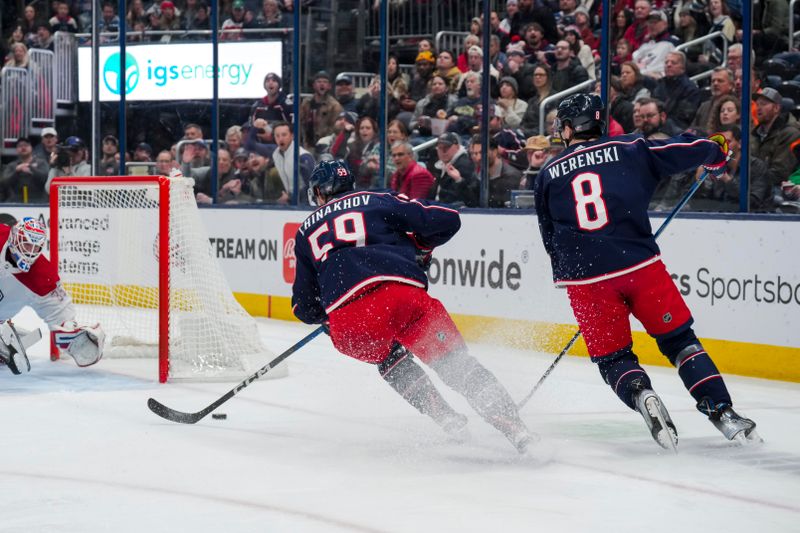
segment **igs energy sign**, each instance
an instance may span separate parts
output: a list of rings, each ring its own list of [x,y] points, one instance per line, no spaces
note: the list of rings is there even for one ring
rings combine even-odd
[[[214,71],[212,63],[212,48],[210,43],[189,43],[185,44],[157,44],[126,47],[126,71],[124,77],[120,71],[120,53],[118,47],[101,46],[99,53],[100,101],[117,101],[123,87],[128,101],[188,100],[211,99]],[[282,46],[280,41],[257,42],[225,43],[219,45],[218,70],[219,97],[225,99],[248,98],[260,98],[264,93],[262,82],[268,72],[282,73]],[[91,101],[91,48],[83,47],[78,49],[79,83],[79,101]]]

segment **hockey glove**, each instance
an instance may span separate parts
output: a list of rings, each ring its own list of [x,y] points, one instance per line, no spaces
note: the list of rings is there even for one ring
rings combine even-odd
[[[52,329],[53,343],[71,356],[79,367],[85,367],[97,363],[102,357],[105,334],[98,324],[91,326],[79,326],[75,321],[68,321]]]
[[[710,175],[716,179],[723,175],[727,172],[727,162],[732,158],[732,152],[729,147],[727,139],[725,137],[722,133],[713,133],[708,139],[716,143],[720,146],[720,150],[725,154],[725,161],[720,164],[712,166],[702,166]]]
[[[427,272],[431,264],[432,258],[433,247],[426,245],[415,235],[409,232],[407,235],[415,243],[415,258],[418,265],[424,272]]]

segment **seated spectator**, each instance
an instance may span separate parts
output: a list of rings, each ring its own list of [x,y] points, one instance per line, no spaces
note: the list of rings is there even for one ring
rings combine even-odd
[[[117,156],[119,149],[119,144],[117,138],[112,135],[107,135],[102,139],[100,166],[100,174],[106,176],[116,176],[120,174],[119,163]]]
[[[730,12],[727,3],[723,0],[709,0],[707,4],[707,10],[711,24],[708,33],[712,33],[717,31],[721,31],[728,42],[732,43],[734,40],[736,29],[733,21],[730,16]]]
[[[3,167],[2,178],[0,182],[0,202],[32,203],[45,202],[48,196],[45,192],[44,187],[48,177],[49,167],[47,161],[34,156],[31,141],[26,137],[21,137],[16,142],[16,158]]]
[[[681,43],[687,43],[696,39],[702,36],[701,32],[696,19],[692,16],[692,12],[689,3],[684,3],[679,9],[678,22],[675,27],[674,33]],[[699,54],[702,48],[701,44],[698,48],[697,54]],[[690,55],[687,48],[687,55]]]
[[[59,140],[57,132],[54,128],[50,127],[42,128],[41,135],[41,143],[34,148],[34,156],[41,158],[48,162],[50,161],[51,156],[55,151]]]
[[[524,36],[522,29],[525,25],[534,22],[538,24],[542,27],[544,38],[551,42],[555,42],[558,37],[556,22],[552,9],[548,6],[541,2],[530,0],[523,0],[518,3],[518,9],[511,20],[511,26],[510,33],[513,39],[514,35]]]
[[[11,45],[10,57],[6,61],[4,67],[24,68],[27,69],[29,65],[28,49],[24,43],[18,42]]]
[[[245,148],[241,147],[242,148],[237,149],[233,156],[233,168],[237,174],[243,170],[243,168],[247,166],[249,158],[249,152]]]
[[[292,106],[286,102],[286,95],[282,89],[280,76],[273,72],[269,72],[264,78],[263,85],[266,95],[254,103],[250,111],[251,122],[261,117],[270,123],[280,121],[291,122]]]
[[[49,23],[45,22],[40,22],[37,28],[36,38],[31,48],[44,49],[54,51],[54,39],[52,34],[53,32]]]
[[[574,24],[575,18],[575,13],[578,6],[578,0],[559,0],[558,4],[559,6],[559,10],[554,12],[554,16],[558,27],[561,28]]]
[[[442,77],[446,83],[450,93],[455,93],[460,83],[461,75],[461,71],[455,64],[453,53],[448,50],[441,50],[436,59],[436,74]]]
[[[21,25],[16,25],[5,43],[1,43],[5,46],[0,47],[0,51],[2,51],[3,57],[3,64],[7,63],[9,60],[13,60],[13,50],[12,48],[14,44],[19,43],[25,44],[24,35]],[[26,51],[27,49],[27,43],[26,45]]]
[[[800,166],[798,166],[788,179],[781,183],[782,198],[786,201],[793,202],[800,200]],[[800,162],[800,138],[791,144],[790,148],[797,162]]]
[[[616,43],[616,54],[612,57],[611,73],[618,76],[621,72],[621,67],[623,63],[632,61],[632,47],[626,39],[622,38]]]
[[[564,29],[565,39],[569,44],[573,56],[577,58],[582,67],[586,70],[590,79],[596,79],[595,64],[594,56],[590,47],[582,40],[578,31],[573,25]]]
[[[682,131],[677,129],[670,119],[663,103],[656,99],[647,98],[639,100],[639,115],[641,120],[641,124],[640,128],[642,135],[649,139],[665,139],[678,134]]]
[[[340,73],[335,80],[334,94],[336,99],[345,111],[356,112],[357,101],[355,96],[352,78],[348,74]]]
[[[377,122],[380,109],[381,84],[379,75],[374,75],[366,91],[357,101],[355,114],[358,116],[368,116]],[[405,108],[413,109],[415,102],[408,95],[407,91],[403,93],[404,85],[398,82],[394,90],[388,92],[386,102],[388,119],[400,118],[406,122],[410,120],[411,112],[406,110]],[[400,96],[400,101],[395,96],[396,94]]]
[[[157,154],[156,159],[156,174],[163,176],[169,176],[171,171],[177,167],[174,159],[172,153],[168,150],[163,150]]]
[[[444,133],[438,137],[436,149],[438,159],[434,165],[437,172],[434,176],[436,181],[435,185],[436,189],[435,200],[440,202],[458,206],[474,207],[478,205],[480,184],[474,172],[474,167],[467,152],[460,144],[458,136],[454,133]]]
[[[140,142],[135,148],[133,156],[133,161],[140,162],[152,162],[153,153],[153,149],[149,144],[145,142]]]
[[[390,96],[399,102],[408,94],[410,83],[410,79],[408,75],[400,71],[397,57],[392,54],[388,56],[387,69],[387,76],[388,86],[387,90],[390,92]],[[380,80],[376,79],[377,85],[380,88]]]
[[[319,139],[331,134],[334,129],[334,123],[342,110],[341,106],[329,92],[331,87],[331,78],[325,71],[320,71],[314,76],[313,85],[313,95],[301,101],[299,116],[304,147],[310,150],[314,147]]]
[[[116,13],[116,5],[109,1],[105,1],[102,5],[102,15],[98,22],[98,32],[101,33],[100,40],[101,43],[105,43],[118,42],[119,38],[118,34],[120,21]],[[104,33],[110,33],[115,35],[101,35]]]
[[[210,7],[204,2],[197,2],[195,11],[192,18],[185,17],[182,23],[187,30],[193,30],[198,31],[211,29],[210,12],[209,14]],[[195,36],[194,35],[195,40],[205,40],[207,36],[200,34]]]
[[[225,139],[226,148],[231,154],[235,154],[235,153],[242,145],[243,140],[242,135],[241,127],[237,125],[233,125],[226,130]]]
[[[518,189],[522,176],[522,171],[504,161],[498,154],[498,146],[495,140],[489,137],[487,152],[487,164],[489,183],[489,191],[488,206],[495,208],[509,207],[510,202],[510,191]],[[482,161],[482,143],[480,135],[475,135],[470,139],[469,150],[469,155],[476,168],[476,174],[481,175]]]
[[[610,82],[609,93],[608,97],[609,103],[609,114],[621,127],[626,133],[630,133],[634,131],[633,114],[633,103],[622,96],[624,91],[621,83],[618,77],[612,76]]]
[[[272,155],[273,163],[283,184],[284,190],[291,196],[294,189],[294,138],[292,129],[290,124],[285,122],[279,122],[273,125],[273,134],[277,147]],[[301,204],[307,204],[307,195],[308,181],[316,163],[312,155],[305,148],[299,147],[299,163],[298,176],[299,180],[298,199]]]
[[[158,20],[158,26],[161,31],[171,31],[176,32],[184,30],[180,19],[177,14],[175,4],[171,1],[164,1],[160,3],[160,12],[161,14]],[[168,34],[160,37],[160,42],[165,43],[178,39],[178,36]],[[226,34],[224,33],[220,35],[220,40],[225,40]]]
[[[500,22],[498,29],[501,34],[502,43],[505,47],[510,42],[511,36],[510,34],[511,30],[511,21],[514,15],[518,10],[518,0],[506,0],[505,5],[505,15]]]
[[[633,52],[633,45],[624,36],[627,29],[634,21],[634,16],[633,11],[623,6],[625,4],[617,3],[615,5],[616,12],[611,29],[610,40],[610,45],[612,49],[616,49],[621,41],[625,40],[629,47],[629,52]],[[630,60],[628,59],[630,58],[622,60],[625,61]]]
[[[66,139],[63,144],[57,146],[56,150],[51,154],[49,163],[50,168],[44,190],[49,197],[50,184],[55,177],[68,176],[91,176],[91,167],[87,160],[87,152],[85,143],[79,137],[71,136]]]
[[[287,20],[287,17],[280,10],[279,5],[277,0],[263,0],[261,10],[256,17],[255,23],[257,28],[274,28],[287,27],[292,25],[291,21]]]
[[[669,29],[667,16],[662,10],[652,10],[647,18],[649,39],[633,52],[632,57],[643,75],[658,79],[665,75],[665,61],[669,53],[675,51],[675,45],[680,41],[669,33]]]
[[[543,135],[536,135],[528,138],[523,149],[526,155],[528,166],[521,179],[519,189],[532,190],[539,171],[550,158],[549,150],[550,144],[547,138]]]
[[[78,25],[74,18],[69,14],[69,3],[65,1],[58,1],[53,3],[55,4],[55,14],[48,22],[53,34],[54,32],[60,31],[74,33],[78,33]]]
[[[203,135],[202,128],[198,125],[194,123],[187,123],[184,127],[184,138],[190,140],[203,140]]]
[[[507,59],[500,46],[500,37],[494,34],[493,33],[490,37],[489,58],[490,64],[493,68],[499,72],[504,71]]]
[[[192,168],[196,168],[210,166],[210,154],[203,139],[183,139],[183,143],[180,150],[179,158],[182,164],[187,163]],[[136,151],[140,151],[138,146]]]
[[[529,57],[529,61],[534,62],[544,62],[548,60],[547,55],[552,53],[553,49],[553,45],[545,37],[545,32],[540,23],[532,22],[522,28],[522,35],[524,45],[522,51]]]
[[[625,32],[623,37],[632,44],[633,50],[637,50],[640,46],[650,38],[649,33],[648,19],[651,8],[651,4],[649,0],[636,0],[634,7],[634,19]]]
[[[355,134],[350,142],[344,143],[349,134],[349,125],[345,124],[345,130],[338,135],[330,151],[335,158],[346,160],[356,177],[356,190],[363,190],[370,189],[377,185],[377,168],[372,168],[367,165],[370,158],[380,155],[380,140],[377,130],[377,123],[370,117],[361,117],[355,125]]]
[[[386,128],[386,141],[387,147],[386,154],[390,154],[392,146],[396,143],[403,143],[408,142],[409,136],[409,132],[404,122],[397,119],[390,121]],[[385,163],[385,175],[391,175],[396,169],[395,164],[392,160],[392,158],[387,156],[387,159]]]
[[[478,107],[481,102],[481,78],[480,74],[471,71],[464,74],[464,83],[466,90],[466,96],[458,99],[448,111],[447,118],[448,122],[447,131],[453,132],[463,135],[471,135],[473,131],[478,125]]]
[[[390,153],[395,169],[389,181],[391,190],[405,195],[411,199],[429,199],[434,191],[434,178],[432,174],[415,160],[412,147],[408,142],[399,141],[392,144]]]
[[[38,27],[43,21],[37,13],[35,5],[31,4],[24,7],[22,19],[17,19],[24,35],[23,42],[30,48],[32,48],[36,40],[37,36]]]
[[[532,76],[535,93],[527,102],[527,108],[524,114],[520,125],[526,137],[530,137],[544,132],[539,132],[540,112],[540,107],[543,100],[553,94],[552,88],[551,71],[549,67],[545,64],[539,64],[534,67]],[[556,108],[557,102],[554,101],[546,107],[545,111],[549,111]]]
[[[509,45],[506,55],[507,59],[504,75],[511,76],[517,81],[519,89],[518,97],[527,101],[536,93],[534,86],[533,73],[535,65],[528,62],[521,46],[517,43],[516,45]],[[547,66],[546,62],[542,63],[537,63],[536,66],[541,65]]]
[[[346,147],[353,139],[355,130],[355,126],[358,121],[358,115],[352,112],[342,111],[337,118],[334,125],[334,131],[329,135],[320,139],[315,146],[315,153],[318,161],[323,154],[327,154],[332,157],[332,150],[334,150],[334,144],[336,144],[336,151],[342,154],[346,154]]]
[[[472,34],[468,34],[464,39],[463,49],[456,60],[456,66],[463,74],[469,70],[468,59],[469,49],[473,46],[480,46],[480,38]]]
[[[712,118],[712,112],[714,109],[719,110],[719,104],[722,98],[735,95],[735,86],[734,73],[725,67],[716,67],[713,71],[711,77],[711,98],[700,105],[690,127],[712,133],[717,130],[707,130],[709,123]]]
[[[658,80],[652,93],[653,97],[662,101],[667,115],[679,129],[685,129],[690,125],[698,108],[700,97],[700,91],[696,84],[685,73],[685,55],[679,51],[668,53],[665,62],[665,76]]]
[[[500,80],[499,89],[500,95],[496,103],[503,111],[503,123],[510,128],[515,128],[519,127],[528,106],[526,102],[518,98],[518,85],[516,79],[507,75]]]
[[[622,63],[620,71],[620,83],[622,90],[619,96],[633,103],[642,98],[646,98],[650,97],[650,91],[644,85],[644,79],[637,65],[633,61]]]
[[[446,79],[437,74],[432,77],[430,81],[430,86],[428,94],[417,103],[413,116],[410,122],[410,128],[416,131],[420,136],[432,136],[431,123],[431,119],[443,120],[447,118],[448,110],[452,107],[456,100],[455,96],[448,91],[448,85]]]
[[[789,148],[800,136],[800,126],[795,118],[789,113],[782,111],[781,106],[782,97],[778,91],[767,86],[759,93],[753,96],[757,106],[758,125],[753,129],[750,139],[750,154],[761,159],[766,163],[773,180],[773,186],[780,187],[782,182],[786,181],[797,166],[797,160]]]
[[[411,81],[408,98],[414,102],[414,105],[426,95],[428,84],[434,72],[435,59],[432,53],[428,51],[418,53],[415,64],[415,73]],[[411,103],[401,102],[401,108],[406,111],[413,111],[413,108],[409,109]]]
[[[249,152],[256,152],[267,158],[271,159],[276,146],[273,142],[274,141],[272,128],[265,119],[260,118],[250,123],[246,123],[241,127],[242,133],[242,146]]]
[[[519,169],[523,169],[527,166],[522,148],[524,147],[525,139],[524,133],[520,129],[504,127],[505,125],[503,121],[504,115],[503,109],[491,102],[489,108],[489,122],[488,124],[489,136],[498,147],[498,152],[501,157],[508,162]]]
[[[561,40],[556,44],[555,51],[555,67],[552,79],[552,86],[555,93],[558,93],[587,81],[589,78],[587,71],[583,68],[577,58],[573,56],[569,43],[565,40]]]
[[[189,169],[190,174],[183,174],[188,177],[192,177],[195,181],[194,190],[197,204],[213,204],[213,199],[211,196],[211,186],[212,176],[211,167],[199,167],[201,168]],[[219,149],[217,153],[217,178],[220,188],[235,178],[235,170],[232,164],[232,160],[230,152],[225,149]],[[217,192],[218,203],[219,203],[220,191]]]
[[[255,203],[282,204],[287,204],[290,198],[284,187],[277,171],[270,164],[270,160],[262,155],[254,152],[250,152],[247,166],[248,170],[246,183],[242,183],[243,191],[250,195]]]
[[[239,41],[244,39],[243,29],[245,25],[246,8],[244,0],[234,0],[231,6],[231,13],[229,18],[225,19],[221,28],[222,32],[220,36],[220,41]]]

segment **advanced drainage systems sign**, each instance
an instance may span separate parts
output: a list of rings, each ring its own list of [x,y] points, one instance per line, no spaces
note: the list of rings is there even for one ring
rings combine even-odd
[[[117,101],[124,87],[128,101],[189,100],[211,99],[214,70],[212,63],[212,48],[210,43],[158,44],[131,46],[126,47],[126,71],[124,77],[120,71],[120,52],[117,46],[101,46],[99,53],[100,101]],[[260,41],[256,42],[225,43],[219,44],[218,70],[219,97],[223,99],[250,98],[256,99],[264,96],[263,79],[268,72],[282,73],[282,45],[280,41]],[[91,48],[81,47],[78,51],[79,81],[79,101],[91,101]]]

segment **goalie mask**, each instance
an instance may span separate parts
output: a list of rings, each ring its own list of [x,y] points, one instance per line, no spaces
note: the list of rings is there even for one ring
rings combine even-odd
[[[25,272],[29,272],[32,266],[42,253],[46,242],[46,231],[38,221],[30,217],[26,217],[12,227],[10,238],[9,252],[18,269]]]

